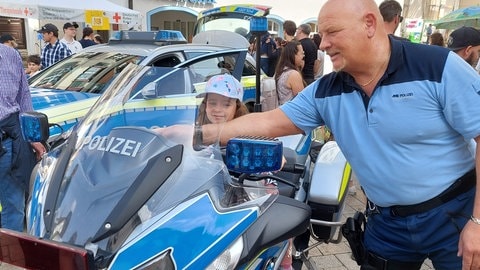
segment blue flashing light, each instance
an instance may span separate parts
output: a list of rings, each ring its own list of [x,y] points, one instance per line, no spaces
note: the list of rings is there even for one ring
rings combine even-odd
[[[252,16],[250,20],[250,31],[254,33],[260,33],[267,32],[268,28],[268,23],[267,18],[263,16],[261,17],[256,16]]]
[[[110,38],[109,42],[122,42],[120,41],[129,42],[150,42],[175,43],[187,43],[186,39],[180,31],[172,30],[161,30],[157,31],[122,31],[114,32]]]
[[[185,41],[186,43],[186,40],[182,33],[180,31],[168,30],[161,30],[157,32],[155,39],[157,41]]]
[[[226,163],[229,170],[242,173],[259,173],[263,172],[276,171],[281,168],[283,149],[282,142],[276,139],[252,137],[241,137],[239,138],[234,138],[229,141],[226,148]]]

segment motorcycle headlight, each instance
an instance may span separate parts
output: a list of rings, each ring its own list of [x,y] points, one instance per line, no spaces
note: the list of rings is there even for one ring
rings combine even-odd
[[[209,270],[217,270],[234,269],[236,266],[240,258],[243,248],[243,241],[242,237],[240,237],[209,265],[206,269]]]

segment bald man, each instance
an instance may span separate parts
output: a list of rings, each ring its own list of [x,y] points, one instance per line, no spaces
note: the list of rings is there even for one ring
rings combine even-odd
[[[368,252],[367,258],[361,262],[363,269],[419,269],[426,258],[430,259],[436,269],[480,269],[480,191],[475,171],[480,169],[480,160],[475,160],[468,148],[468,141],[474,138],[477,143],[476,156],[480,156],[480,76],[451,51],[438,47],[399,41],[387,34],[378,8],[374,0],[329,0],[322,7],[318,17],[318,30],[322,38],[320,48],[330,56],[335,71],[322,77],[299,93],[293,100],[272,111],[247,115],[226,123],[221,134],[223,143],[233,136],[252,135],[275,137],[301,133],[308,134],[316,127],[326,125],[331,129],[339,146],[354,170],[369,200],[368,222],[364,236],[364,244]],[[219,127],[215,125],[202,126],[203,140],[207,143],[215,140]]]

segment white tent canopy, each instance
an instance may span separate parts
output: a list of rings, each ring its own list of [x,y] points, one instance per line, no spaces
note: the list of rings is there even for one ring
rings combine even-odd
[[[46,20],[56,20],[69,21],[84,22],[86,12],[91,11],[101,11],[104,17],[108,19],[110,23],[123,24],[127,24],[131,26],[138,25],[141,23],[140,13],[138,12],[105,0],[78,0],[74,1],[58,0],[0,0],[0,16],[31,19]]]

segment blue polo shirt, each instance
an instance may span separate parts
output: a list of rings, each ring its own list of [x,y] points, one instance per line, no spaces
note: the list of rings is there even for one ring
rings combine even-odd
[[[296,126],[308,133],[317,126],[325,124],[331,129],[337,142],[356,174],[369,199],[379,206],[408,205],[425,201],[441,193],[457,179],[474,167],[474,160],[466,142],[480,134],[480,76],[462,59],[448,50],[437,46],[428,46],[390,39],[392,51],[390,61],[387,69],[371,97],[366,96],[359,86],[350,75],[344,72],[333,72],[322,77],[302,91],[295,99],[285,104],[281,108]]]

